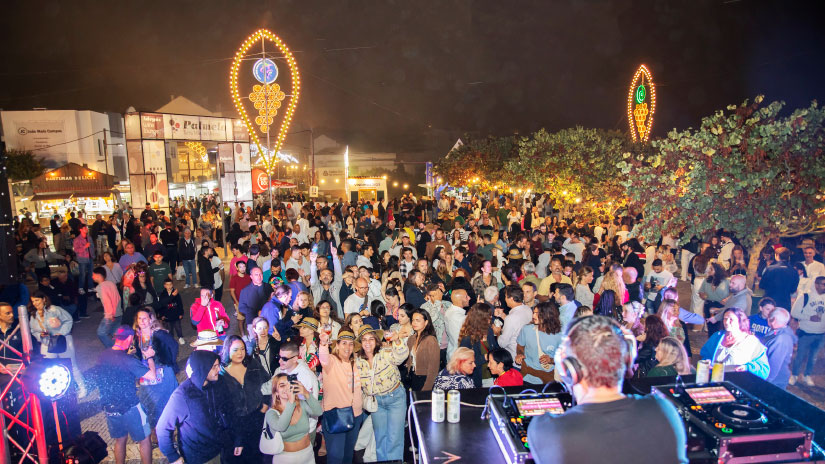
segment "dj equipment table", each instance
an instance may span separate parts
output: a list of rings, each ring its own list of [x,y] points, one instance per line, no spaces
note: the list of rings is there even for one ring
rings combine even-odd
[[[420,453],[420,462],[427,464],[448,464],[453,462],[507,464],[488,421],[481,418],[482,408],[461,405],[461,422],[453,424],[447,422],[435,423],[431,421],[431,403],[420,403],[413,406],[411,426],[416,434]],[[821,446],[825,445],[825,411],[749,373],[726,373],[726,380],[745,390],[814,431],[814,441]],[[675,377],[652,377],[625,382],[624,393],[649,394],[653,385],[675,384]],[[487,389],[461,390],[461,402],[484,406],[489,393]],[[430,400],[431,392],[412,392],[412,400]],[[518,394],[527,387],[506,387],[507,394]],[[685,383],[692,383],[695,378],[691,375],[682,378]],[[546,391],[560,391],[555,384],[548,387]],[[501,391],[495,388],[494,393]],[[825,463],[824,461],[808,461]]]

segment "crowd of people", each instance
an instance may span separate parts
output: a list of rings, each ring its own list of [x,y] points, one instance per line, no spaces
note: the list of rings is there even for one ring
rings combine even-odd
[[[44,357],[71,357],[79,397],[91,389],[76,364],[71,325],[86,318],[88,296],[100,299],[104,315],[96,332],[105,349],[94,372],[119,463],[123,459],[128,436],[139,443],[144,462],[150,462],[152,429],[159,447],[171,463],[251,462],[304,463],[324,454],[329,463],[351,462],[357,450],[366,462],[403,460],[407,392],[540,384],[562,379],[555,356],[573,322],[597,315],[632,335],[635,356],[627,362],[626,378],[691,374],[695,360],[708,359],[761,377],[783,388],[798,382],[813,386],[811,372],[825,335],[825,267],[813,241],[802,243],[800,257],[774,238],[762,253],[754,279],[765,295],[753,309],[753,289],[747,285],[748,257],[729,232],[691,239],[680,247],[675,237],[641,237],[637,218],[630,215],[589,221],[560,216],[548,195],[483,195],[467,201],[420,199],[410,194],[388,202],[287,202],[222,205],[213,197],[175,201],[167,214],[148,205],[136,216],[130,207],[107,218],[55,217],[51,223],[52,245],[39,225],[24,217],[15,232],[22,266],[38,287],[29,297],[24,285],[5,290],[1,300],[15,306],[21,298],[30,306],[30,327]],[[183,383],[178,383],[178,350],[186,343],[181,324],[197,328]],[[707,332],[708,340],[693,357],[690,333]],[[678,280],[689,281],[691,299],[679,302]],[[10,329],[0,305],[0,339]],[[186,308],[181,292],[197,292],[193,303]],[[54,278],[49,264],[60,264]]]

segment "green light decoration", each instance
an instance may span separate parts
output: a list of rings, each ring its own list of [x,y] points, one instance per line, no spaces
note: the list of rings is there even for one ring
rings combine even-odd
[[[635,95],[635,100],[637,104],[640,104],[644,102],[646,95],[646,90],[644,85],[639,85],[636,90]]]

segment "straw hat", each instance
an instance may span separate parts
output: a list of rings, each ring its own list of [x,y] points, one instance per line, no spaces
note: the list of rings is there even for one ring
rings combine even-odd
[[[333,342],[339,342],[343,340],[348,340],[352,341],[354,345],[353,352],[358,352],[361,348],[360,341],[359,343],[352,331],[344,329],[340,331],[337,339]],[[331,344],[334,340],[330,340]]]
[[[189,345],[192,347],[204,346],[211,345],[217,346],[223,344],[223,341],[219,339],[215,331],[205,330],[198,332],[196,340]]]
[[[293,326],[297,329],[297,328],[304,327],[308,328],[317,333],[320,326],[320,322],[316,319],[312,317],[303,317],[301,321]]]
[[[382,330],[373,328],[370,324],[364,324],[360,329],[357,337],[359,342],[360,342],[363,336],[369,333],[375,334],[376,342],[380,343],[383,339],[384,335],[384,331]]]
[[[521,251],[516,248],[513,248],[509,250],[507,257],[507,259],[522,259],[523,257]]]

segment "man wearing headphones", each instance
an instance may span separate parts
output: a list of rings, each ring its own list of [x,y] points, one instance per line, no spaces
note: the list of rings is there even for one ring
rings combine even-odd
[[[622,385],[625,373],[635,359],[635,339],[612,319],[602,316],[591,316],[571,321],[555,357],[556,369],[578,404],[559,417],[546,414],[531,421],[528,432],[532,455],[537,464],[615,462],[663,464],[688,462],[686,455],[686,433],[676,409],[665,400],[651,395],[641,396],[622,394]]]

